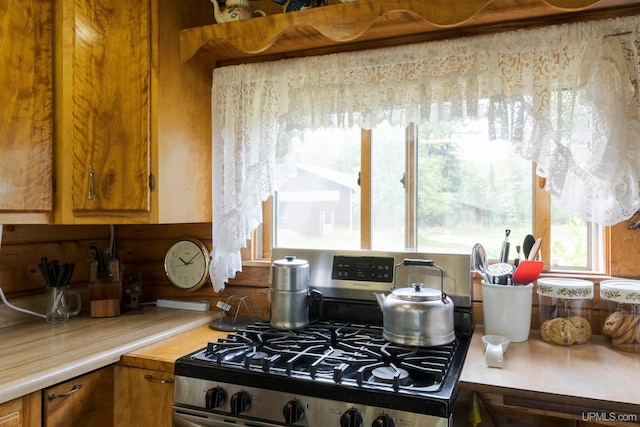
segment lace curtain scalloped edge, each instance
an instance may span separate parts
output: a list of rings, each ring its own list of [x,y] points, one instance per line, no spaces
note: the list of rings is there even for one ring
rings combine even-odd
[[[286,170],[290,138],[307,128],[359,126],[368,130],[385,120],[394,125],[443,121],[488,115],[490,137],[510,139],[520,155],[537,163],[539,174],[546,177],[547,188],[575,216],[608,226],[628,218],[639,209],[638,178],[640,161],[637,148],[640,134],[638,83],[640,79],[638,16],[633,16],[450,40],[379,49],[215,68],[212,89],[213,161],[212,180],[213,202],[211,278],[215,292],[224,289],[225,282],[243,268],[240,251],[262,218],[261,205],[277,188],[279,172]],[[479,100],[489,100],[487,109],[479,108]]]

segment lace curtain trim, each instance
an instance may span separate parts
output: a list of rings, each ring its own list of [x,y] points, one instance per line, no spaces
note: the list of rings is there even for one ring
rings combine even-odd
[[[511,139],[519,154],[538,163],[538,174],[547,178],[547,190],[558,197],[573,215],[608,226],[629,217],[639,209],[638,173],[640,169],[637,148],[640,133],[638,84],[640,65],[638,61],[638,16],[426,43],[389,48],[224,67],[213,71],[212,106],[213,140],[213,247],[210,273],[215,291],[224,290],[224,283],[242,269],[240,250],[262,219],[261,202],[274,193],[280,172],[287,167],[286,156],[291,138],[307,128],[359,126],[368,130],[387,119],[394,126],[488,116],[490,138]]]

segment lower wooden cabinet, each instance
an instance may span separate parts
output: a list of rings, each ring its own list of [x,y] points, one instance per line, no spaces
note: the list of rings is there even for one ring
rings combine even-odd
[[[114,427],[172,427],[172,422],[173,383],[174,379],[173,373],[115,365],[115,390]]]
[[[468,427],[476,424],[480,427],[487,426],[516,427],[582,427],[615,426],[619,427],[637,425],[637,419],[633,419],[636,411],[630,406],[623,404],[617,410],[597,408],[591,405],[597,405],[596,401],[585,400],[584,406],[564,403],[559,395],[556,402],[543,402],[539,400],[535,393],[531,393],[531,397],[522,398],[485,391],[477,392],[466,389],[460,389],[458,395],[453,417],[453,427]],[[631,422],[614,421],[612,417],[629,415]],[[608,404],[617,405],[609,401]]]
[[[84,427],[88,426],[97,427],[113,427],[114,414],[114,375],[113,366],[109,366],[43,390],[42,395],[43,408],[42,419],[42,427]]]
[[[0,404],[0,427],[37,427],[41,425],[41,403],[39,391],[34,393]]]

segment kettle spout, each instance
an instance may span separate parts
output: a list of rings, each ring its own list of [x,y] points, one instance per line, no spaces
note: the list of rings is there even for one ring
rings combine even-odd
[[[210,0],[213,4],[214,8],[214,16],[216,20],[217,23],[221,23],[225,21],[224,17],[221,11],[218,3],[217,0]]]
[[[382,310],[384,302],[386,295],[383,293],[377,292],[372,293],[374,294],[379,305]]]

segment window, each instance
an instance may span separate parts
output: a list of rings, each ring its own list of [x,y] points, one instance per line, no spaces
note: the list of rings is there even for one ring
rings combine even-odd
[[[640,169],[636,146],[628,142],[637,140],[637,128],[628,124],[638,122],[638,90],[637,38],[638,16],[589,21],[357,51],[215,68],[212,83],[212,157],[221,167],[212,168],[212,193],[216,205],[212,212],[212,246],[210,270],[214,291],[224,289],[225,281],[242,268],[242,247],[266,215],[273,224],[273,209],[263,210],[259,204],[281,188],[280,173],[289,166],[292,139],[308,128],[358,126],[364,129],[350,146],[360,147],[360,188],[351,190],[352,209],[345,224],[338,206],[324,206],[319,209],[335,209],[334,225],[312,244],[324,247],[330,234],[341,244],[367,248],[379,246],[386,226],[393,227],[389,244],[421,249],[425,238],[436,236],[437,218],[451,247],[456,243],[448,223],[460,220],[453,213],[463,212],[480,225],[495,224],[495,209],[465,201],[463,209],[459,192],[469,199],[471,187],[482,182],[469,179],[464,172],[444,182],[452,188],[421,188],[429,171],[459,172],[442,166],[461,159],[435,150],[437,144],[420,144],[421,131],[410,123],[429,124],[488,117],[490,136],[511,140],[523,158],[532,159],[541,177],[531,177],[531,232],[543,238],[542,254],[547,266],[567,263],[576,247],[586,247],[586,256],[578,256],[574,268],[596,269],[600,230],[553,214],[550,194],[557,195],[574,216],[605,226],[619,224],[638,211],[638,181],[636,172]],[[376,208],[390,205],[392,194],[382,197],[374,181],[380,169],[373,165],[383,122],[407,126],[404,137],[393,150],[400,150],[404,141],[405,156],[384,159],[390,166],[397,158],[406,160],[403,176],[404,202],[394,203],[393,210]],[[500,228],[513,227],[512,244],[521,238],[510,205],[499,206],[507,216]],[[252,242],[252,249],[261,247],[265,255],[272,246],[273,233],[268,229],[260,242]],[[329,134],[317,155],[333,159]],[[501,190],[496,196],[509,196],[511,180]],[[458,137],[444,126],[444,140]],[[503,231],[491,232],[491,238],[500,243]],[[396,177],[383,183],[394,192]],[[480,238],[465,232],[464,241]],[[401,227],[391,223],[404,215]],[[321,212],[311,217],[321,225]],[[427,154],[420,157],[418,150],[428,148]],[[563,248],[563,256],[550,252]],[[420,171],[423,160],[431,165]],[[498,246],[486,241],[492,252]],[[576,235],[580,243],[568,241]],[[288,219],[296,216],[289,208]],[[555,232],[563,228],[571,233]],[[487,196],[483,201],[496,202]],[[520,172],[530,169],[511,168]]]
[[[295,170],[287,181],[281,185],[274,198],[274,210],[278,213],[274,217],[274,246],[285,247],[316,247],[347,249],[360,249],[361,192],[358,183],[358,173],[360,169],[360,128],[355,128],[344,131],[330,130],[309,131],[304,134],[304,140],[294,152],[295,162]]]
[[[586,222],[574,217],[570,217],[564,210],[554,205],[552,197],[551,221],[550,244],[551,254],[549,262],[551,269],[560,270],[571,270],[604,273],[604,232],[602,227],[590,222]]]
[[[475,242],[483,243],[490,259],[497,259],[508,228],[511,245],[510,261],[516,256],[516,247],[521,246],[525,236],[530,233],[549,242],[549,254],[543,255],[546,264],[555,269],[589,272],[603,272],[603,228],[570,217],[553,203],[551,196],[539,187],[532,162],[521,158],[510,141],[488,140],[485,120],[404,128],[394,127],[385,122],[368,132],[359,129],[307,131],[295,153],[296,172],[278,191],[274,199],[274,246],[288,247],[391,250],[415,250],[425,252],[469,253]]]

